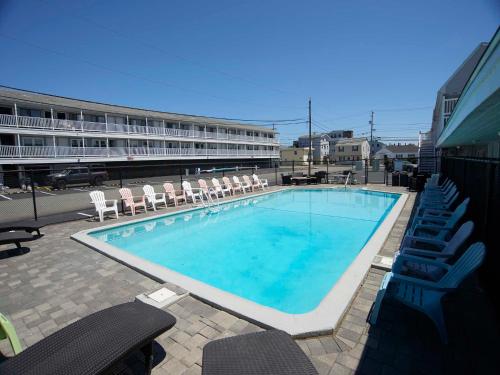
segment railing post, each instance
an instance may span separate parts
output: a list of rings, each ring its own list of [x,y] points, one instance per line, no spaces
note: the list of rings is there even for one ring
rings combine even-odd
[[[55,130],[54,122],[53,109],[53,108],[50,109],[51,115],[51,120],[52,130]]]
[[[30,182],[32,193],[33,208],[34,212],[34,216],[35,222],[38,218],[36,201],[36,198],[34,182],[33,170],[31,170],[30,175]]]
[[[122,170],[123,169],[119,168],[119,185],[121,189],[123,186]],[[122,198],[121,203],[121,211],[123,215],[125,212],[124,202]]]
[[[18,120],[18,114],[17,107],[17,103],[14,103],[14,107],[15,119],[16,127],[19,127]]]
[[[278,170],[277,165],[278,167],[278,162],[275,162],[275,185],[278,185]]]

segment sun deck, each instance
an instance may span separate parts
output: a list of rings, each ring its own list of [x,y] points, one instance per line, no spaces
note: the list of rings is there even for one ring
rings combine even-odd
[[[494,316],[488,315],[488,303],[485,296],[467,288],[459,292],[467,297],[451,295],[445,304],[452,344],[447,347],[442,345],[432,325],[420,314],[395,304],[387,304],[376,327],[371,327],[366,320],[384,271],[372,266],[333,333],[296,340],[321,374],[358,373],[431,373],[480,371],[487,368],[495,356],[490,332],[495,330],[493,326],[481,327],[486,322],[495,322]],[[101,309],[134,299],[138,294],[158,289],[162,284],[71,239],[71,235],[79,231],[100,227],[101,223],[82,220],[46,227],[44,237],[30,244],[30,251],[22,254],[13,253],[4,246],[0,247],[0,310],[11,319],[24,346],[29,346],[72,322]],[[165,309],[177,317],[176,327],[156,339],[154,374],[197,374],[201,372],[202,348],[206,343],[215,339],[264,329],[257,325],[214,307],[188,295]],[[409,193],[408,198],[389,235],[379,252],[380,256],[391,256],[398,247],[412,210],[415,194]],[[137,373],[142,356],[131,355],[117,372]],[[402,192],[400,188],[369,186],[375,190]],[[3,341],[0,350],[9,354],[9,347]],[[473,315],[465,302],[476,307]],[[181,291],[176,285],[168,284],[169,289]],[[131,217],[121,217],[119,222],[127,222]]]

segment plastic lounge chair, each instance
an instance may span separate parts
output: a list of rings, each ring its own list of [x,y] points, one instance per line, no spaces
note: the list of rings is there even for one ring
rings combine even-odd
[[[252,181],[250,179],[247,175],[243,175],[242,177],[243,181],[243,187],[246,188],[244,189],[249,188],[252,192],[256,190],[254,189],[260,188],[260,185],[255,183]]]
[[[216,198],[218,197],[218,196],[217,192],[213,189],[208,187],[208,186],[207,182],[203,179],[199,179],[198,182],[200,188],[203,193],[207,198],[208,200],[208,197],[213,196]]]
[[[136,208],[141,207],[143,207],[145,212],[147,211],[146,203],[145,201],[145,197],[143,196],[134,196],[132,195],[132,191],[128,188],[122,188],[118,190],[120,194],[123,202],[124,202],[125,206],[130,208],[132,216],[134,216],[136,212]]]
[[[261,179],[255,174],[253,174],[252,177],[255,185],[255,183],[261,186],[264,191],[266,186],[267,188],[268,186],[268,180],[266,179]]]
[[[483,243],[477,242],[470,246],[466,252],[459,258],[455,264],[451,265],[434,260],[407,255],[400,255],[397,262],[393,267],[393,272],[389,272],[384,276],[370,315],[369,320],[372,325],[376,324],[383,299],[387,296],[424,313],[432,320],[436,327],[443,342],[447,343],[447,335],[441,303],[442,297],[459,286],[462,281],[479,267],[484,259],[485,255],[485,247]],[[399,274],[399,265],[405,261],[425,263],[443,268],[445,271],[443,276],[437,281],[430,281]]]
[[[239,176],[233,176],[233,179],[234,185],[244,193],[248,190],[248,191],[252,191],[251,183],[250,185],[246,183],[241,183],[238,177]]]
[[[428,208],[421,211],[423,212],[418,213],[413,220],[414,223],[417,219],[446,219],[450,218],[459,207],[465,205],[466,208],[470,202],[470,198],[466,198],[456,207],[454,211],[447,210],[443,210]]]
[[[117,200],[106,200],[103,191],[93,191],[89,193],[92,201],[99,216],[100,222],[104,221],[104,213],[109,212],[114,212],[118,220],[118,215]],[[111,202],[111,206],[110,204],[109,207],[107,202]]]
[[[465,214],[467,209],[467,202],[464,200],[448,218],[445,217],[437,218],[425,216],[413,222],[413,226],[407,234],[417,236],[420,234],[421,236],[444,240],[451,230],[452,231]]]
[[[318,375],[317,371],[305,354],[289,335],[282,331],[273,330],[247,334],[217,340],[207,343],[203,349],[202,370],[202,375],[232,375],[239,374],[252,375],[287,375],[291,374]]]
[[[14,354],[18,354],[22,351],[22,347],[19,339],[17,335],[14,327],[10,321],[2,314],[0,312],[0,340],[8,339],[10,343],[13,350]]]
[[[193,204],[196,204],[197,199],[198,200],[203,201],[201,189],[193,189],[189,181],[182,181],[182,186],[184,194],[184,198],[187,204],[189,198]]]
[[[222,177],[223,184],[224,188],[225,188],[229,191],[231,195],[234,195],[236,191],[240,191],[241,193],[241,189],[234,188],[229,178],[227,177]]]
[[[155,193],[154,188],[150,185],[144,185],[143,188],[146,198],[148,202],[152,207],[155,212],[156,210],[156,205],[160,204],[164,204],[166,208],[167,207],[166,196],[165,198],[165,193]]]
[[[75,322],[47,337],[10,358],[0,364],[0,373],[12,375],[33,375],[64,374],[81,375],[100,374],[106,372],[132,352],[140,348],[145,355],[145,373],[150,374],[152,366],[152,343],[155,338],[175,325],[177,319],[166,312],[141,302],[130,302],[99,311]]]
[[[172,183],[164,183],[163,186],[164,189],[169,201],[173,201],[175,206],[178,206],[180,200],[181,201],[185,201],[185,199],[183,195],[179,196],[177,195],[174,187]]]
[[[448,221],[453,220],[457,217],[462,217],[465,213],[471,199],[467,198],[452,211],[442,210],[425,209],[421,215],[415,216],[412,223],[412,227],[419,224],[426,224],[442,226],[445,225]]]
[[[461,226],[448,242],[421,237],[416,237],[408,236],[404,238],[402,248],[395,256],[395,263],[397,259],[401,254],[423,257],[440,261],[447,262],[451,259],[467,240],[473,232],[474,226],[473,221],[468,221]],[[433,280],[439,279],[444,271],[442,268],[426,264],[411,262],[405,262],[403,266],[409,273],[417,276]]]
[[[219,194],[219,193],[224,197],[227,195],[225,194],[231,195],[231,189],[225,186],[221,185],[218,179],[213,177],[211,181],[214,187],[216,193]]]
[[[433,200],[424,198],[420,201],[417,212],[419,212],[423,209],[431,208],[436,209],[438,209],[449,210],[450,208],[458,198],[459,194],[457,190],[453,195],[449,196],[446,196],[445,198]]]

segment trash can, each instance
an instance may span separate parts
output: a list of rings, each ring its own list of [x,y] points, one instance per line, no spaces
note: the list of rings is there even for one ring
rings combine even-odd
[[[409,183],[409,176],[408,174],[403,172],[403,173],[400,174],[399,185],[399,186],[408,187]]]
[[[392,186],[400,186],[400,182],[399,173],[397,172],[393,172],[392,175]]]

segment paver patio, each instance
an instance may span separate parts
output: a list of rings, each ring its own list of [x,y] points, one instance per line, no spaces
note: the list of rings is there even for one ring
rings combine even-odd
[[[487,373],[493,369],[498,339],[496,322],[487,298],[471,279],[458,293],[451,294],[444,305],[450,334],[450,345],[443,347],[430,321],[413,311],[392,303],[384,303],[378,326],[372,327],[365,321],[384,272],[372,267],[341,322],[333,334],[317,337],[296,340],[321,374],[390,374],[464,373],[479,372]],[[158,288],[161,284],[93,250],[70,239],[70,235],[81,230],[100,226],[100,223],[84,220],[45,227],[42,239],[29,243],[30,251],[22,254],[16,254],[0,246],[0,310],[12,320],[24,347],[29,346],[67,325],[91,313],[116,304],[133,300],[138,294]],[[165,309],[178,318],[175,327],[158,338],[155,347],[155,361],[154,374],[200,374],[203,345],[211,340],[261,330],[262,328],[188,296]],[[390,257],[398,247],[413,206],[415,195],[411,193],[404,209],[380,253]],[[139,374],[143,371],[141,354],[135,353],[115,369],[114,373]],[[0,352],[10,355],[10,348],[5,339],[0,345]],[[117,222],[109,219],[105,224]],[[167,287],[177,289],[172,284]]]

